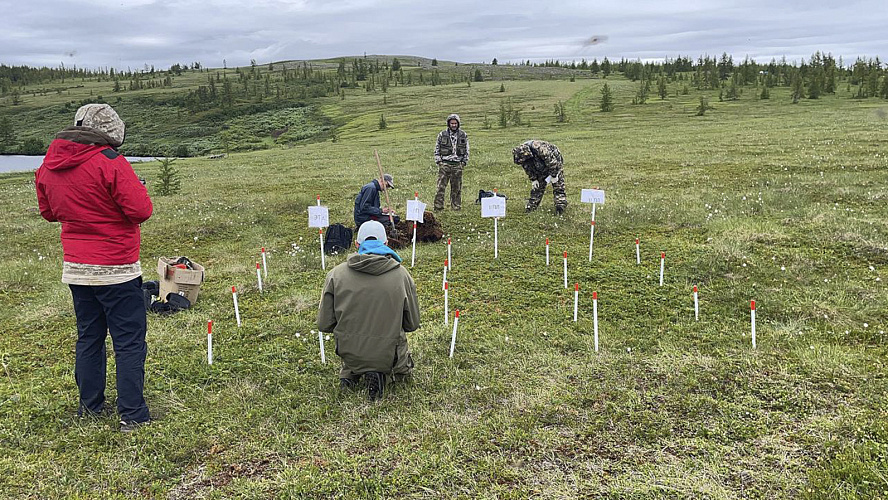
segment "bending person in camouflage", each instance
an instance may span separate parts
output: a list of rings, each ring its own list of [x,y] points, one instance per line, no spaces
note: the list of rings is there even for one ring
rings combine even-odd
[[[451,186],[451,209],[456,210],[461,210],[461,193],[463,169],[467,163],[469,155],[469,144],[467,135],[460,127],[460,117],[456,114],[450,114],[447,119],[447,128],[438,134],[434,155],[435,161],[438,167],[437,191],[434,201],[434,210],[438,211],[444,209],[444,195],[449,181]]]
[[[552,184],[554,197],[555,211],[557,215],[562,215],[568,203],[566,197],[562,155],[555,145],[545,141],[537,140],[531,140],[525,142],[512,150],[514,163],[522,166],[532,183],[529,198],[526,205],[526,211],[533,211],[540,205],[547,183]]]

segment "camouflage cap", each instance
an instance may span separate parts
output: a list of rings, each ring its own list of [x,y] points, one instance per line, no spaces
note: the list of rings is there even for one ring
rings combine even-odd
[[[116,112],[109,104],[88,104],[79,108],[75,115],[75,125],[92,128],[105,133],[112,140],[110,145],[114,147],[118,147],[123,143],[125,136],[125,125]]]
[[[533,157],[533,153],[530,146],[524,143],[516,147],[512,150],[514,163],[519,164],[523,163],[529,160]]]

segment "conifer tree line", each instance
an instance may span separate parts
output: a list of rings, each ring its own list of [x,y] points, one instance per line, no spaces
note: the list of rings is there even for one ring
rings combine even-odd
[[[341,94],[343,89],[363,88],[366,92],[387,91],[390,86],[415,85],[433,85],[483,81],[497,76],[489,71],[484,75],[478,65],[466,65],[466,70],[456,67],[441,72],[437,64],[415,67],[404,72],[406,64],[398,59],[364,58],[341,58],[335,71],[317,68],[307,62],[261,66],[253,59],[249,67],[230,70],[206,69],[198,62],[190,64],[175,64],[165,71],[146,64],[142,70],[88,69],[61,66],[57,68],[0,65],[0,97],[11,96],[13,106],[21,101],[24,85],[64,83],[72,79],[110,81],[109,92],[116,94],[146,89],[174,87],[175,78],[186,72],[205,71],[207,80],[174,103],[194,112],[219,107],[231,107],[239,101],[291,100]],[[720,57],[700,56],[696,60],[685,56],[653,62],[631,61],[624,58],[614,63],[607,58],[565,62],[550,59],[541,63],[521,62],[518,66],[563,68],[588,73],[591,77],[606,78],[612,74],[621,74],[633,81],[642,81],[636,101],[643,103],[655,86],[660,97],[665,99],[666,83],[680,81],[698,90],[725,89],[728,99],[736,98],[741,87],[790,87],[794,97],[815,99],[836,92],[839,80],[855,87],[854,98],[888,97],[888,73],[878,57],[871,59],[859,58],[852,64],[845,64],[840,57],[837,62],[830,54],[819,51],[797,65],[784,59],[760,63],[748,57],[738,64],[725,52]],[[485,67],[515,66],[498,62]]]

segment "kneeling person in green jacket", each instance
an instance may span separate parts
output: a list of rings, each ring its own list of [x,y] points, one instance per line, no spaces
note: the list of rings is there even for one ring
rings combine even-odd
[[[333,332],[336,343],[336,353],[341,359],[340,388],[354,388],[360,377],[364,376],[368,386],[368,395],[371,400],[381,397],[387,383],[410,374],[414,365],[407,344],[406,332],[412,332],[420,327],[420,313],[415,284],[409,273],[401,264],[401,257],[386,245],[387,237],[383,225],[376,221],[366,221],[358,231],[356,245],[358,252],[349,256],[346,262],[339,264],[327,274],[316,325],[321,332]]]

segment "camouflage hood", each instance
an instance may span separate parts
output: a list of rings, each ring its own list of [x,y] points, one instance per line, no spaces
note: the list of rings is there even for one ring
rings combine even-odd
[[[87,127],[102,132],[111,140],[107,143],[112,147],[116,148],[123,144],[125,137],[125,124],[112,107],[107,104],[87,104],[78,109],[75,115],[74,125],[78,127]]]
[[[461,127],[461,120],[458,114],[454,113],[448,116],[446,121],[445,124],[448,128],[449,130],[449,124],[450,120],[455,119],[458,123],[458,128]]]

